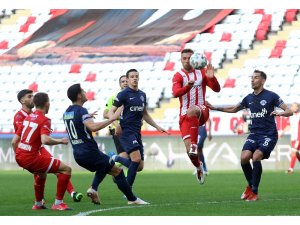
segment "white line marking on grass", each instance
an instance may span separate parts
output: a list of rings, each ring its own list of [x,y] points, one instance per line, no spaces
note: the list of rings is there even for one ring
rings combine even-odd
[[[145,205],[127,206],[123,206],[108,208],[93,210],[88,211],[84,212],[81,212],[73,216],[87,216],[94,213],[101,212],[109,211],[113,211],[121,209],[137,208],[154,207],[162,207],[178,205],[182,205],[186,204],[190,205],[195,204],[195,205],[212,204],[221,204],[236,203],[240,203],[244,202],[247,204],[251,204],[251,202],[247,202],[242,200],[231,200],[233,201],[227,200],[229,201],[221,201],[201,202],[193,202],[179,203],[175,203],[155,204]],[[289,199],[268,199],[258,200],[261,201],[283,201],[296,200],[300,200],[300,198],[293,198]]]

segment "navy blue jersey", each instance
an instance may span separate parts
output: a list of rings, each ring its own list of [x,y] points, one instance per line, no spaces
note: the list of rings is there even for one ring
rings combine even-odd
[[[63,119],[69,136],[70,141],[72,145],[74,154],[74,157],[78,156],[78,157],[94,152],[92,151],[97,152],[99,151],[98,146],[92,135],[91,131],[87,129],[83,122],[92,119],[92,116],[88,113],[87,109],[81,106],[77,105],[70,105],[66,111],[63,115]]]
[[[275,93],[271,91],[265,89],[256,96],[253,92],[245,97],[240,104],[245,108],[249,108],[251,112],[251,121],[250,132],[255,134],[277,136],[278,134],[275,120],[275,116],[269,114],[275,110],[275,107],[279,107],[284,103],[280,97]]]
[[[143,91],[139,90],[134,90],[128,87],[123,90],[119,92],[113,104],[114,106],[119,107],[123,105],[124,109],[121,115],[120,120],[120,125],[123,131],[124,130],[130,130],[139,133],[141,130],[142,124],[143,112],[146,106],[146,95]]]

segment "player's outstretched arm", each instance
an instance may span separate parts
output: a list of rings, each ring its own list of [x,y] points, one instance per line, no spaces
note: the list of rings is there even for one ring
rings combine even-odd
[[[158,125],[152,118],[149,114],[147,110],[145,109],[144,108],[143,115],[143,119],[149,124],[154,127],[159,131],[162,133],[164,133],[171,134],[168,131]]]
[[[49,145],[55,145],[62,144],[67,145],[68,143],[68,139],[66,138],[56,139],[49,136],[45,134],[42,134],[41,136],[41,140],[42,144]]]
[[[240,104],[234,105],[236,106],[222,107],[216,107],[212,105],[208,102],[206,102],[206,105],[212,110],[214,110],[224,112],[231,113],[235,113],[239,111],[243,108]]]

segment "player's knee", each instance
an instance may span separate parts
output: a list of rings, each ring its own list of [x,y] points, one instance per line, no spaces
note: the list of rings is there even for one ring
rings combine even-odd
[[[192,107],[187,110],[187,116],[190,117],[196,117],[200,118],[201,114],[201,110],[197,107],[195,106]]]

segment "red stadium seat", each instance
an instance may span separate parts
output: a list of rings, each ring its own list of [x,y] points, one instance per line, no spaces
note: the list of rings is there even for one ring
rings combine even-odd
[[[1,41],[0,44],[0,49],[8,49],[8,41],[4,40],[5,41]]]
[[[165,66],[164,69],[164,70],[168,70],[173,71],[175,66],[175,62],[168,61]]]
[[[285,48],[286,44],[287,41],[285,40],[278,40],[276,43],[275,48],[282,47],[280,48]]]
[[[264,14],[264,12],[265,14],[264,9],[255,9],[254,14]]]
[[[96,73],[94,73],[90,72],[86,77],[85,81],[92,82],[94,82],[96,79]]]
[[[30,24],[24,24],[20,26],[19,32],[24,32],[24,33],[28,32],[28,31]]]
[[[32,90],[33,92],[37,92],[38,90],[38,84],[35,82],[33,82],[33,83],[29,85],[28,89]]]
[[[95,100],[95,92],[91,91],[88,91],[86,94],[87,99],[90,101]]]
[[[31,24],[35,23],[36,19],[36,17],[35,16],[31,16],[27,18],[26,24]]]
[[[261,21],[259,25],[258,26],[257,30],[267,30],[265,31],[269,30],[270,22],[271,21]]]
[[[266,39],[266,35],[267,31],[265,30],[257,30],[256,33],[256,39],[257,41],[261,41]]]
[[[227,33],[225,31],[222,35],[221,40],[219,41],[230,42],[231,40],[232,34],[231,33]]]
[[[264,14],[261,21],[266,21],[270,22],[272,19],[272,15],[270,14]]]
[[[204,55],[205,55],[208,61],[211,61],[212,52],[210,52],[204,51]]]
[[[228,80],[227,78],[224,84],[223,88],[234,88],[235,86],[235,81],[237,80],[233,79],[228,78]]]
[[[210,27],[207,32],[210,33],[214,33],[215,25],[214,25]]]
[[[272,49],[271,53],[269,57],[270,58],[280,58],[282,54],[283,48],[284,47],[280,47]]]
[[[80,73],[81,65],[79,64],[73,64],[70,69],[69,73]]]
[[[287,10],[285,14],[285,18],[286,22],[292,23],[290,22],[295,21],[296,17],[297,11],[289,11]]]

